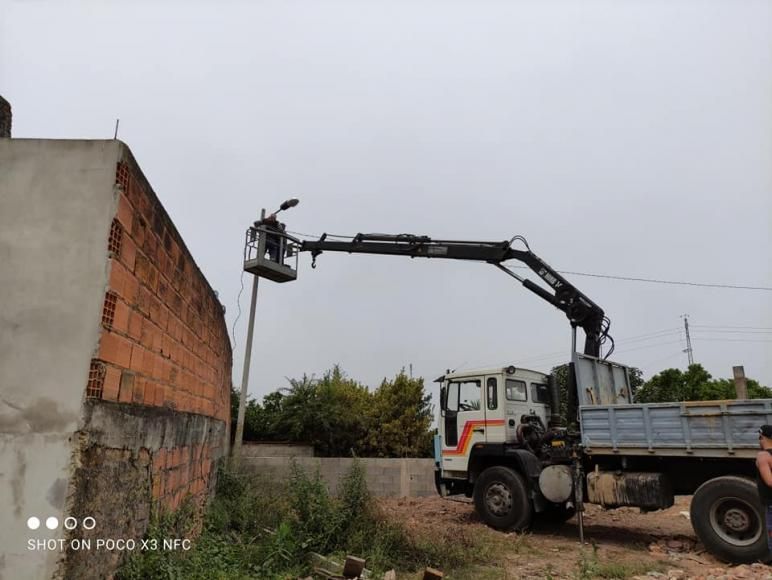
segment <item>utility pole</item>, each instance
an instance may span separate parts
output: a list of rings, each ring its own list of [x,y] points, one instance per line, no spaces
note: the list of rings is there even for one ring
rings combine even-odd
[[[687,353],[688,357],[688,364],[690,365],[694,364],[693,356],[693,352],[691,342],[688,321],[688,314],[685,314],[681,316],[684,321],[685,334],[686,338],[686,343],[687,347],[683,352]]]
[[[243,436],[245,416],[245,409],[250,368],[254,330],[254,326],[259,276],[255,275],[253,279],[247,337],[241,387],[240,394],[233,454],[233,465],[237,466],[240,458]],[[265,213],[263,209],[263,218]]]
[[[264,208],[261,212],[260,220],[248,229],[244,257],[244,270],[254,275],[253,280],[247,336],[234,444],[231,460],[233,466],[238,467],[241,455],[244,428],[246,403],[253,342],[255,316],[259,277],[265,277],[275,282],[286,282],[296,280],[297,260],[294,267],[284,262],[286,257],[293,256],[297,259],[297,245],[299,241],[284,233],[284,225],[278,223],[277,214],[298,205],[298,200],[293,198],[282,203],[279,209],[268,217]]]

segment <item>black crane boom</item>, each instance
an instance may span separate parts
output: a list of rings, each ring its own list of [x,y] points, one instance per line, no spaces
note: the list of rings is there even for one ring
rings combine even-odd
[[[582,328],[586,336],[584,354],[596,357],[600,357],[600,346],[608,335],[609,323],[602,309],[555,270],[530,250],[523,237],[517,236],[511,240],[499,242],[452,240],[434,240],[429,237],[409,234],[392,235],[359,233],[350,240],[328,240],[326,233],[318,240],[304,240],[298,250],[310,252],[315,262],[317,256],[325,251],[385,255],[476,261],[486,262],[496,266],[521,282],[523,286],[566,314],[572,326]],[[513,259],[522,262],[532,270],[548,285],[548,289],[516,274],[502,263]],[[526,250],[513,249],[512,244],[517,238],[525,243]]]

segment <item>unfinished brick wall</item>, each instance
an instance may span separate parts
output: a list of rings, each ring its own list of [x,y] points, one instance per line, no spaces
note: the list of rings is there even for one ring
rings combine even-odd
[[[175,412],[208,416],[228,425],[230,418],[231,350],[221,304],[189,253],[176,229],[129,153],[117,166],[116,177],[118,205],[107,243],[110,265],[109,285],[103,303],[101,335],[86,390],[86,398],[133,405],[159,407]],[[152,449],[152,496],[165,507],[175,509],[187,494],[202,495],[208,489],[214,460],[223,454],[222,441],[210,441],[205,445]]]

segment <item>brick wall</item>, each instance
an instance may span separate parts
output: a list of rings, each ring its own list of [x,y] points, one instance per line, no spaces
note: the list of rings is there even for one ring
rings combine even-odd
[[[110,264],[109,283],[102,308],[102,326],[98,349],[92,362],[85,398],[140,406],[161,407],[171,411],[207,416],[224,422],[227,429],[230,419],[231,350],[221,304],[189,253],[176,229],[131,156],[127,149],[116,170],[117,211],[112,223],[106,249]],[[221,442],[209,442],[205,445],[152,449],[152,496],[166,507],[174,509],[187,494],[202,495],[209,487],[214,460],[222,454]]]

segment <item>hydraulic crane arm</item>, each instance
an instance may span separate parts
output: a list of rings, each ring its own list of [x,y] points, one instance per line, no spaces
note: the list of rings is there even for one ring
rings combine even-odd
[[[509,241],[495,242],[479,241],[434,240],[428,237],[409,234],[395,235],[359,234],[347,241],[327,240],[327,233],[316,241],[307,240],[301,242],[299,250],[311,253],[315,264],[316,257],[324,251],[386,255],[478,261],[490,263],[518,280],[525,287],[566,314],[572,326],[582,328],[586,336],[584,354],[596,357],[600,357],[600,347],[608,335],[609,323],[602,309],[529,249],[524,237],[518,236]],[[502,263],[512,258],[524,263],[549,285],[548,289],[518,275]],[[526,250],[518,250],[511,247],[514,240],[522,240]]]

